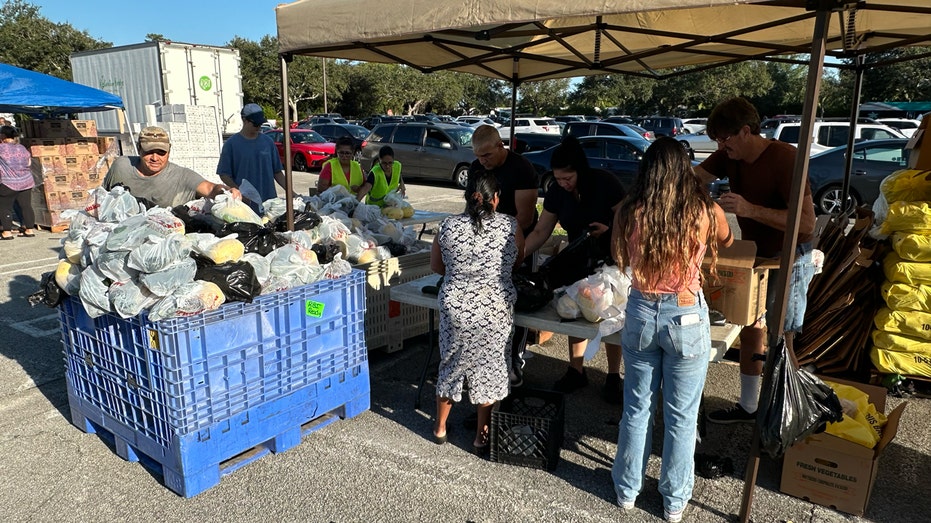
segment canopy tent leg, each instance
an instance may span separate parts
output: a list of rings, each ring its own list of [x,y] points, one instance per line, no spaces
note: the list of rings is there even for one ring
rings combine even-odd
[[[864,55],[857,55],[855,67],[855,81],[851,105],[851,124],[847,142],[847,152],[845,160],[845,169],[841,195],[843,199],[838,215],[848,215],[853,212],[853,206],[848,207],[847,201],[852,202],[849,198],[851,171],[852,173],[853,156],[856,134],[856,127],[859,116],[859,109],[862,92],[862,85],[864,69]]]
[[[776,340],[784,334],[782,330],[785,320],[788,288],[794,261],[804,195],[804,180],[807,175],[809,160],[809,148],[802,146],[797,151],[789,202],[786,227],[779,269],[777,275],[775,304],[777,310],[775,325],[770,325],[768,347],[774,347]],[[811,143],[815,112],[819,98],[829,19],[832,11],[827,8],[820,8],[816,13],[806,90],[806,96],[800,128],[799,145]],[[739,516],[739,520],[743,523],[749,521],[752,503],[753,493],[758,474],[760,454],[760,426],[755,423],[753,436],[745,474],[745,481]],[[775,356],[775,351],[769,351],[763,370],[761,389],[765,391],[772,387]],[[798,365],[793,350],[789,352],[796,369]]]
[[[516,115],[517,93],[520,84],[519,75],[519,58],[513,58],[513,64],[511,98],[510,132],[509,137],[509,146],[511,151],[516,151],[516,146],[517,142],[515,134],[515,119]]]
[[[292,59],[291,55],[280,54],[281,82],[283,109],[284,162],[286,183],[285,190],[286,207],[287,227],[289,231],[294,231],[293,187],[291,143],[290,122],[291,121],[288,86],[288,64]]]

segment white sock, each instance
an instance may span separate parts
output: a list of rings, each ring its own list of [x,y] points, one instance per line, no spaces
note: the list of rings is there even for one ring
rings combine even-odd
[[[740,373],[740,377],[741,387],[739,403],[742,408],[749,413],[753,414],[757,410],[760,392],[761,375],[748,375]]]

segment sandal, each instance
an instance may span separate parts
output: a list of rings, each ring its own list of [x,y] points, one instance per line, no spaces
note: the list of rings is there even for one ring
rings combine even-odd
[[[9,235],[0,235],[0,240],[13,240],[15,237],[11,234]]]
[[[37,235],[33,232],[23,232],[19,235],[22,237],[34,237]]]

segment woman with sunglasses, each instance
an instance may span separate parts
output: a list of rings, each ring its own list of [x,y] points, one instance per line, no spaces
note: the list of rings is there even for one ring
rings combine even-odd
[[[365,182],[360,189],[357,196],[360,202],[364,196],[367,204],[383,207],[385,203],[385,196],[392,191],[406,195],[406,188],[401,175],[401,162],[394,160],[394,150],[389,146],[382,146],[379,151],[379,161],[374,165],[369,173]]]
[[[360,189],[365,181],[360,164],[353,159],[355,148],[353,140],[348,135],[337,139],[335,143],[335,151],[336,157],[324,162],[317,181],[317,192],[320,193],[335,185],[341,185],[360,200],[363,196],[359,196]]]

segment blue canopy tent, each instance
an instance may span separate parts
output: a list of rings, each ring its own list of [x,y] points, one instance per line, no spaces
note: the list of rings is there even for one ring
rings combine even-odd
[[[104,91],[40,73],[23,69],[0,62],[0,112],[24,113],[32,115],[56,115],[81,112],[100,111],[114,109],[122,109],[124,105],[120,97]]]

